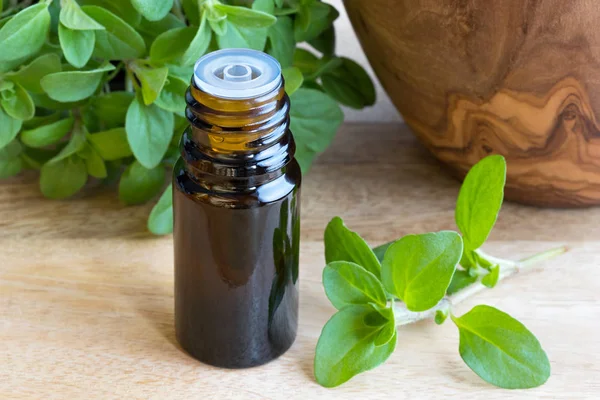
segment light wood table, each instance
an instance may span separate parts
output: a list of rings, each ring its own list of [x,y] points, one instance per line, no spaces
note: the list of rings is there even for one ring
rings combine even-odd
[[[92,188],[83,198],[67,201],[50,201],[40,197],[35,174],[0,182],[0,398],[65,399],[229,399],[328,399],[333,398],[366,399],[452,398],[461,399],[600,399],[600,209],[553,210],[506,204],[486,250],[495,255],[515,259],[566,243],[572,251],[484,292],[457,307],[459,315],[480,303],[494,305],[520,319],[538,336],[552,362],[552,376],[544,387],[527,391],[504,391],[486,384],[464,365],[458,353],[458,330],[449,322],[440,327],[428,321],[401,328],[397,349],[385,365],[357,377],[337,389],[323,389],[313,379],[314,348],[321,328],[334,311],[323,293],[320,274],[324,265],[322,235],[329,218],[338,215],[374,245],[408,234],[454,228],[453,210],[459,184],[421,147],[403,125],[346,125],[339,133],[333,146],[322,156],[304,180],[302,215],[300,334],[290,351],[274,362],[258,368],[232,371],[205,366],[186,355],[176,343],[173,325],[173,261],[171,237],[153,237],[145,232],[145,221],[151,205],[126,208],[120,205],[113,190]]]

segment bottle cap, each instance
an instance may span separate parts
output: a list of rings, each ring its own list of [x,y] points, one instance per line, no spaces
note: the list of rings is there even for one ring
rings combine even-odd
[[[217,97],[229,99],[246,99],[261,96],[274,90],[281,82],[281,66],[276,59],[260,51],[245,49],[223,49],[206,54],[197,61],[194,68],[194,81],[197,87],[203,91]]]

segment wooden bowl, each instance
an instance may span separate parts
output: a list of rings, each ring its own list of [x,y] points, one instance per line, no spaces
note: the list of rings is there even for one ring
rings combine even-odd
[[[347,11],[371,64],[389,95],[407,123],[429,150],[456,173],[462,175],[481,158],[492,153],[504,154],[508,163],[506,198],[527,204],[564,207],[600,204],[600,19],[600,3],[595,0],[497,0],[345,0]]]

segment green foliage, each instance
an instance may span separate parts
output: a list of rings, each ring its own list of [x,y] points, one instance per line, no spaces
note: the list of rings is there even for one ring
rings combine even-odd
[[[0,177],[2,179],[11,177],[17,174],[22,170],[23,166],[23,160],[19,157],[22,151],[22,147],[17,140],[13,140],[7,145],[0,149]]]
[[[505,313],[488,306],[478,306],[460,318],[452,315],[452,297],[448,297],[477,282],[491,288],[500,280],[500,266],[489,260],[472,246],[481,246],[489,234],[498,213],[502,199],[497,197],[504,187],[505,160],[500,156],[491,156],[474,166],[463,184],[457,208],[457,222],[463,227],[465,251],[471,251],[470,266],[457,265],[467,259],[463,256],[463,240],[459,233],[450,231],[407,236],[372,250],[358,234],[349,230],[339,217],[334,217],[325,230],[325,256],[327,264],[323,272],[323,283],[327,297],[338,311],[327,323],[323,329],[316,348],[314,373],[317,382],[326,387],[340,385],[358,374],[374,368],[385,361],[396,348],[397,326],[429,317],[441,326],[449,315],[460,331],[459,352],[466,364],[485,381],[503,388],[529,388],[541,385],[548,379],[550,372],[549,361],[535,336],[520,323]],[[467,248],[467,231],[473,236]],[[481,218],[481,226],[472,217]],[[489,191],[490,198],[484,197],[485,190]],[[495,262],[512,263],[493,258]]]
[[[34,54],[39,51],[45,42],[50,24],[50,15],[48,11],[48,4],[45,2],[31,6],[19,12],[6,23],[0,30],[0,62],[24,59]]]
[[[325,250],[325,259],[327,264],[337,261],[344,261],[354,263],[359,265],[377,277],[379,277],[381,272],[381,265],[373,252],[367,243],[355,232],[349,230],[343,222],[341,218],[335,217],[328,224],[324,234]]]
[[[75,30],[68,28],[62,24],[59,24],[58,33],[60,44],[66,60],[75,68],[82,68],[86,65],[90,58],[94,49],[95,39],[95,35],[93,30]]]
[[[97,22],[85,12],[81,8],[75,0],[61,0],[61,8],[59,18],[60,24],[72,30],[103,30],[106,28]]]
[[[50,98],[60,102],[74,102],[88,98],[94,94],[101,82],[106,72],[114,70],[115,66],[107,63],[97,68],[84,71],[66,71],[49,74],[43,77],[40,82],[41,86]]]
[[[127,112],[125,126],[128,141],[137,160],[144,166],[150,169],[155,167],[160,163],[166,152],[172,137],[173,132],[172,130],[174,118],[172,113],[162,109],[156,105],[146,105],[137,97],[130,105]]]
[[[485,158],[471,169],[465,179],[459,194],[456,207],[456,223],[464,237],[466,251],[472,251],[478,249],[485,242],[495,223],[502,204],[504,194],[503,190],[506,176],[506,163],[503,157],[496,155]]]
[[[133,7],[144,17],[150,21],[157,21],[163,18],[168,14],[170,10],[173,5],[173,0],[131,0]]]
[[[335,8],[318,0],[257,0],[253,1],[219,0],[44,0],[38,2],[4,1],[0,18],[0,177],[10,177],[25,169],[39,169],[42,194],[52,198],[66,198],[80,191],[89,177],[114,182],[119,174],[132,174],[142,168],[152,171],[172,165],[185,114],[185,95],[196,60],[208,51],[220,48],[243,47],[268,52],[281,63],[287,91],[292,103],[291,126],[297,145],[296,157],[305,172],[316,157],[328,147],[343,119],[341,104],[359,108],[374,104],[373,84],[362,68],[348,59],[336,57],[334,53],[335,35],[332,23],[338,15]],[[167,191],[150,215],[148,226],[153,233],[164,234],[172,230],[171,201]],[[126,193],[124,203],[137,203],[156,194],[154,190],[136,198]],[[129,182],[138,180],[124,179],[119,192],[122,199]]]
[[[520,389],[536,387],[546,382],[550,375],[550,364],[546,354],[535,336],[522,324],[509,315],[490,306],[479,305],[461,317],[451,317],[460,331],[460,339],[459,352],[466,364],[483,379],[499,387],[510,389]]]
[[[303,76],[301,72],[298,68],[294,67],[283,68],[282,72],[285,82],[286,91],[290,96],[298,90],[301,86],[303,82]]]
[[[126,132],[124,128],[115,128],[109,130],[92,134],[88,136],[88,139],[95,148],[102,158],[108,161],[114,161],[128,157],[133,154],[129,145]]]
[[[343,121],[343,114],[337,103],[331,98],[322,92],[314,89],[300,88],[290,96],[292,106],[290,111],[291,123],[291,129],[297,142],[297,151],[296,156],[303,172],[306,172],[315,157],[329,146],[333,139],[333,135]]]
[[[463,248],[462,239],[458,233],[450,231],[405,236],[390,246],[385,254],[382,266],[382,281],[388,292],[404,302],[410,311],[425,311],[435,306],[444,296],[461,257]]]
[[[172,232],[173,228],[173,220],[172,215],[173,211],[172,206],[172,198],[173,194],[171,185],[169,185],[161,196],[157,204],[153,207],[148,220],[148,230],[157,235],[163,235]]]
[[[138,161],[134,161],[124,172],[119,183],[119,199],[124,203],[130,205],[144,203],[158,195],[163,187],[166,175],[165,169],[159,166],[149,169],[145,167]]]
[[[368,304],[348,306],[337,312],[327,323],[323,329],[317,345],[314,366],[315,377],[318,383],[326,387],[335,387],[347,381],[354,376],[374,368],[386,361],[393,352],[396,346],[396,333],[393,315],[389,309],[384,309]]]
[[[375,275],[369,272],[361,266],[352,262],[342,261],[336,261],[328,263],[323,272],[323,284],[327,295],[332,304],[338,309],[341,309],[348,305],[357,304],[373,303],[382,307],[386,307],[387,301],[386,294],[382,285]]]
[[[35,148],[39,148],[49,146],[57,143],[71,131],[75,120],[71,117],[51,123],[27,130],[23,130],[21,133],[21,141],[24,145]]]
[[[47,197],[53,199],[61,199],[69,197],[75,194],[84,186],[88,176],[86,165],[82,158],[74,156],[46,163],[42,166],[40,176],[40,188],[42,193]]]
[[[20,130],[23,122],[19,120],[10,116],[0,108],[0,149],[12,142],[15,138]]]

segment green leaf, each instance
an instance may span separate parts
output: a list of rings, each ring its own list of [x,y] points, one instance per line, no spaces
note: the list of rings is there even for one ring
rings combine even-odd
[[[60,146],[56,146],[58,147],[54,149],[36,148],[24,148],[21,157],[25,165],[29,168],[37,170],[41,170],[42,166],[55,156],[60,150]]]
[[[7,145],[0,149],[0,179],[5,179],[17,175],[23,168],[23,163],[21,158],[19,157],[22,151],[22,148],[20,144],[17,140],[13,140]]]
[[[173,232],[173,210],[172,199],[173,195],[172,190],[172,185],[168,185],[158,202],[153,208],[148,219],[148,227],[149,231],[156,235],[164,235]]]
[[[128,205],[140,204],[146,202],[159,194],[165,182],[166,172],[164,167],[160,166],[154,168],[148,169],[135,160],[124,172],[119,183],[119,199],[124,203]]]
[[[338,57],[330,58],[325,57],[320,59],[310,52],[301,48],[297,48],[294,53],[293,65],[301,70],[306,80],[314,80],[322,75],[339,67],[343,64],[342,58],[336,58]]]
[[[131,156],[133,154],[128,142],[126,132],[124,128],[117,128],[88,135],[88,139],[103,159],[109,161],[117,160]]]
[[[301,72],[298,68],[294,67],[290,67],[282,70],[282,74],[284,78],[285,82],[285,88],[288,96],[291,96],[296,90],[300,88],[303,82],[303,76]]]
[[[142,22],[142,17],[133,6],[130,1],[116,0],[77,0],[82,6],[91,5],[98,6],[106,9],[124,20],[129,24],[136,27]]]
[[[381,265],[368,245],[357,233],[350,230],[346,227],[342,219],[338,217],[334,217],[327,226],[324,234],[325,250],[325,258],[327,264],[336,261],[345,261],[354,263],[359,265],[377,277],[380,276]]]
[[[486,240],[494,225],[502,204],[506,177],[506,163],[503,156],[493,155],[483,159],[473,166],[467,175],[461,187],[457,202],[455,214],[456,223],[464,237],[466,250],[474,250],[480,247]]]
[[[84,99],[93,95],[101,82],[105,72],[116,69],[112,64],[105,64],[93,70],[81,71],[67,71],[48,74],[41,79],[41,86],[51,99],[61,102],[72,102]]]
[[[70,117],[49,124],[40,126],[36,128],[28,130],[24,130],[21,134],[21,141],[27,146],[37,148],[43,147],[57,143],[65,136],[69,133],[73,126],[74,122],[74,118]]]
[[[477,282],[477,277],[474,277],[469,274],[468,271],[462,270],[457,269],[454,274],[452,278],[451,282],[446,292],[450,295],[454,294],[466,287],[476,282]]]
[[[481,283],[485,286],[489,288],[491,288],[495,287],[499,279],[499,275],[500,269],[499,265],[495,265],[490,268],[490,272],[482,278],[482,279]]]
[[[27,65],[18,70],[18,71],[7,74],[8,77],[16,83],[20,84],[27,90],[36,93],[43,93],[44,91],[40,83],[41,80],[44,76],[61,71],[60,56],[51,53],[40,56]]]
[[[85,66],[89,60],[94,49],[95,39],[95,33],[91,30],[73,30],[60,24],[58,28],[58,32],[60,44],[66,59],[70,64],[77,68],[81,68]]]
[[[373,248],[373,251],[379,261],[382,262],[384,258],[386,250],[396,241],[392,241],[379,246]]]
[[[325,387],[333,387],[338,386],[360,373],[373,369],[386,361],[395,349],[397,335],[394,329],[392,338],[382,345],[376,346],[375,341],[383,331],[389,331],[388,327],[389,321],[382,317],[379,310],[370,305],[351,305],[336,313],[327,323],[322,330],[316,349],[314,368],[315,377],[318,383]],[[377,343],[384,342],[380,338]]]
[[[276,58],[284,69],[291,66],[293,62],[296,43],[294,37],[292,20],[288,17],[279,17],[274,25],[269,28],[268,33],[268,37],[270,45],[269,54]]]
[[[44,108],[48,110],[68,110],[79,107],[84,106],[83,101],[69,102],[61,102],[51,99],[47,94],[43,93],[42,94],[36,93],[30,93],[31,97],[38,108]]]
[[[234,6],[217,3],[215,3],[213,8],[227,15],[227,20],[238,27],[251,28],[266,28],[276,23],[276,17],[265,12],[240,6]]]
[[[193,65],[189,66],[182,66],[170,64],[168,66],[169,70],[169,74],[178,78],[188,83],[189,85],[190,78],[194,73],[194,67]]]
[[[29,59],[29,56],[25,57],[24,57],[13,60],[8,61],[4,61],[0,60],[0,74],[3,74],[8,72],[16,68],[21,65]]]
[[[275,9],[275,5],[273,0],[254,0],[252,4],[252,9],[260,11],[267,13],[271,15],[274,13]]]
[[[238,27],[230,22],[226,21],[227,28],[224,34],[217,36],[217,42],[220,49],[231,48],[249,48],[255,50],[262,51],[265,46],[267,38],[267,31],[264,29]]]
[[[0,108],[0,150],[6,146],[14,140],[22,126],[22,121],[14,118],[8,115]]]
[[[77,154],[83,158],[85,163],[88,174],[93,177],[97,178],[102,179],[107,177],[107,170],[104,161],[92,145],[86,143],[82,150]]]
[[[0,92],[7,91],[13,91],[15,86],[14,82],[6,80],[0,80]]]
[[[137,160],[146,168],[151,169],[155,167],[159,164],[166,152],[173,133],[173,114],[160,108],[153,104],[149,106],[144,105],[137,97],[131,104],[128,109],[126,119],[126,126],[127,138],[131,148]]]
[[[205,16],[203,15],[200,25],[197,30],[195,35],[188,47],[183,54],[181,60],[181,65],[191,65],[195,63],[199,57],[203,55],[207,50],[211,40],[212,34],[209,24],[208,24]]]
[[[156,21],[161,19],[165,17],[169,12],[173,6],[173,0],[130,0],[134,8],[147,19],[151,21]]]
[[[169,30],[159,35],[152,44],[150,50],[150,58],[152,63],[157,64],[161,64],[180,59],[188,48],[198,31],[198,28],[193,26],[170,29]]]
[[[335,51],[336,39],[335,30],[332,24],[331,26],[324,31],[317,37],[308,41],[311,46],[325,55],[330,57],[334,55]]]
[[[55,156],[49,160],[47,164],[51,164],[68,158],[76,154],[82,150],[86,144],[86,139],[85,128],[81,128],[75,125],[71,138],[65,147]]]
[[[45,125],[56,122],[61,118],[61,112],[55,112],[45,115],[35,116],[31,119],[23,122],[23,129],[33,129]]]
[[[459,352],[466,364],[478,375],[486,381],[496,386],[508,389],[521,389],[537,387],[545,383],[550,374],[550,364],[546,354],[535,336],[522,324],[507,314],[490,306],[479,305],[461,317],[451,317],[459,330],[460,336]]]
[[[80,7],[75,0],[61,0],[60,23],[66,27],[73,30],[103,30],[106,28],[97,22],[91,17],[86,14]]]
[[[147,19],[143,19],[142,21],[136,29],[144,38],[148,47],[151,45],[156,37],[165,32],[177,28],[186,27],[185,23],[173,14],[169,13],[163,19],[156,21],[148,21]]]
[[[328,264],[323,271],[323,283],[327,296],[333,305],[339,310],[349,305],[364,304],[373,303],[382,307],[385,307],[387,303],[386,295],[383,286],[376,276],[369,272],[361,266],[351,262],[343,261],[335,261]]]
[[[125,21],[109,11],[97,6],[83,6],[82,9],[90,16],[99,23],[106,27],[106,30],[100,31],[96,31],[96,43],[93,56],[110,60],[120,60],[141,58],[145,54],[146,50],[145,42],[140,34]]]
[[[202,17],[206,16],[207,19],[212,30],[219,36],[226,34],[227,30],[227,15],[224,13],[218,10],[213,7],[205,8],[204,14],[203,12]]]
[[[294,30],[295,38],[297,42],[309,41],[316,38],[332,25],[334,20],[340,15],[335,8],[328,4],[320,2],[314,2],[308,7],[302,7],[295,23]]]
[[[13,89],[0,92],[0,103],[4,109],[5,112],[12,117],[21,120],[27,120],[33,118],[35,111],[35,105],[31,97],[23,87],[18,84],[14,84]]]
[[[292,106],[290,112],[291,121],[290,126],[297,144],[297,150],[296,157],[303,171],[306,171],[315,155],[325,150],[330,144],[343,120],[344,115],[338,104],[332,99],[325,94],[315,89],[300,88],[290,97]]]
[[[412,311],[425,311],[435,306],[444,296],[460,259],[462,254],[463,246],[461,237],[458,233],[450,231],[442,231],[440,232],[406,236],[397,241],[388,248],[382,264],[382,281],[387,291],[405,302],[408,309]]]
[[[182,0],[181,3],[183,9],[186,17],[190,24],[191,25],[199,25],[200,19],[200,11],[199,4],[198,0]]]
[[[366,71],[357,63],[347,58],[342,58],[343,64],[337,68],[323,75],[321,79],[323,88],[332,97],[343,104],[356,109],[360,109],[374,104],[376,100],[376,91],[373,83]]]
[[[124,91],[117,91],[95,96],[92,100],[92,108],[95,115],[102,120],[102,122],[106,128],[110,129],[120,126],[124,126],[125,122],[126,114],[128,108],[135,96],[133,93]]]
[[[42,166],[40,174],[40,188],[43,195],[48,198],[55,199],[63,199],[71,196],[78,192],[85,184],[88,176],[86,166],[83,160],[80,157],[75,156],[63,159],[56,162],[47,163]]]
[[[155,102],[156,105],[163,109],[177,114],[181,116],[185,115],[186,102],[185,101],[185,93],[188,87],[188,83],[174,76],[169,76],[166,84]]]
[[[448,316],[448,310],[446,309],[442,310],[436,310],[434,320],[437,325],[441,325],[444,323]]]
[[[168,73],[168,68],[164,67],[160,68],[153,68],[144,66],[135,62],[130,65],[141,84],[142,92],[142,96],[145,104],[148,105],[152,104],[157,98],[162,90],[166,82]]]
[[[28,7],[24,9],[10,19],[0,30],[0,62],[21,59],[31,56],[41,48],[46,40],[50,24],[50,15],[47,8],[48,3],[40,3]]]

